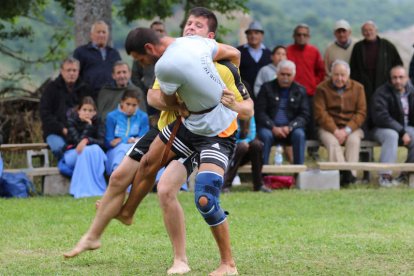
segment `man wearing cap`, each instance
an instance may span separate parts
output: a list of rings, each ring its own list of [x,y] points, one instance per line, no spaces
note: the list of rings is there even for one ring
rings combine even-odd
[[[243,80],[245,80],[252,90],[253,89],[255,81],[257,75],[259,70],[264,66],[271,63],[271,51],[262,43],[264,35],[264,31],[261,25],[258,21],[253,21],[249,26],[245,32],[247,40],[247,44],[242,45],[236,48],[241,52],[240,74]],[[253,95],[251,95],[254,100]]]
[[[336,39],[328,45],[325,51],[324,57],[325,67],[325,71],[330,74],[332,63],[336,60],[343,60],[349,64],[351,55],[355,42],[351,37],[352,30],[350,24],[346,20],[343,19],[336,21],[333,32]]]

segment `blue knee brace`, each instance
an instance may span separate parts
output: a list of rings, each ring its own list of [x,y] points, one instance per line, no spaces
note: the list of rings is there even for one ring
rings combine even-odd
[[[223,183],[223,177],[215,173],[209,172],[202,172],[197,175],[195,181],[195,203],[198,210],[206,221],[208,225],[213,226],[219,225],[226,219],[226,215],[224,211],[220,206],[219,199],[220,190]],[[204,196],[207,200],[207,204],[203,206],[200,205],[199,200]]]

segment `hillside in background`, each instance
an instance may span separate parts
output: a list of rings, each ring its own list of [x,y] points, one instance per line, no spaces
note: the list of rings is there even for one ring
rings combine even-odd
[[[223,16],[219,16],[220,25],[225,27],[229,32],[219,35],[220,40],[236,46],[244,41],[244,29],[252,19],[259,20],[265,29],[265,43],[270,49],[279,44],[286,45],[292,43],[292,30],[298,23],[307,23],[311,28],[311,43],[316,45],[322,52],[333,38],[332,29],[335,21],[342,18],[347,20],[351,23],[353,30],[353,35],[356,39],[360,39],[360,25],[367,20],[373,20],[377,23],[380,34],[392,41],[397,47],[407,67],[413,51],[412,45],[414,41],[414,28],[412,20],[412,0],[368,0],[364,1],[324,0],[313,1],[307,0],[250,0],[247,5],[251,11],[249,15],[235,14],[234,20],[228,20]],[[126,60],[130,61],[123,50],[124,38],[130,29],[137,26],[149,26],[151,21],[137,21],[127,25],[122,18],[114,16],[112,29],[113,45],[120,50],[122,55]],[[9,47],[22,47],[28,56],[41,52],[43,48],[47,46],[51,31],[41,24],[34,22],[37,33],[35,40],[27,45],[18,41],[11,43]],[[20,80],[25,82],[27,88],[33,90],[46,79],[57,74],[58,66],[51,64],[32,68],[32,80]],[[51,4],[46,13],[56,23],[55,28],[64,25],[69,26],[71,23],[69,18],[63,14],[62,8],[55,4]],[[170,35],[176,36],[180,34],[179,24],[183,16],[182,10],[178,7],[174,17],[166,19],[167,29]],[[13,61],[2,56],[2,73],[7,72],[7,68],[11,68],[15,65]],[[74,39],[70,36],[65,49],[67,55],[72,53],[74,46]],[[114,6],[114,14],[116,14],[116,7]]]

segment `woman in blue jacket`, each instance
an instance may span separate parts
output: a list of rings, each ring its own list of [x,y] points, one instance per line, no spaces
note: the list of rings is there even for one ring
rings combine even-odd
[[[148,115],[139,109],[139,93],[135,90],[126,89],[122,97],[119,107],[108,114],[106,120],[106,129],[105,142],[108,149],[107,156],[106,171],[109,176],[118,166],[127,152],[131,147],[133,143],[137,142],[149,129],[149,124]]]

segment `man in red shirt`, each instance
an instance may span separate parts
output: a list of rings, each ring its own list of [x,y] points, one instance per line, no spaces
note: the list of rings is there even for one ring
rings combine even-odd
[[[322,56],[316,47],[308,43],[310,38],[310,29],[308,25],[304,24],[300,24],[295,27],[293,34],[294,44],[287,46],[287,58],[295,63],[296,67],[296,74],[295,81],[304,86],[308,96],[311,114],[311,119],[308,125],[307,134],[307,139],[317,139],[317,134],[315,130],[315,126],[313,112],[313,96],[315,93],[317,85],[323,81],[325,77],[325,68]],[[312,155],[316,159],[318,158],[317,151],[317,147],[315,152],[313,148],[310,152],[308,149],[308,154]]]

